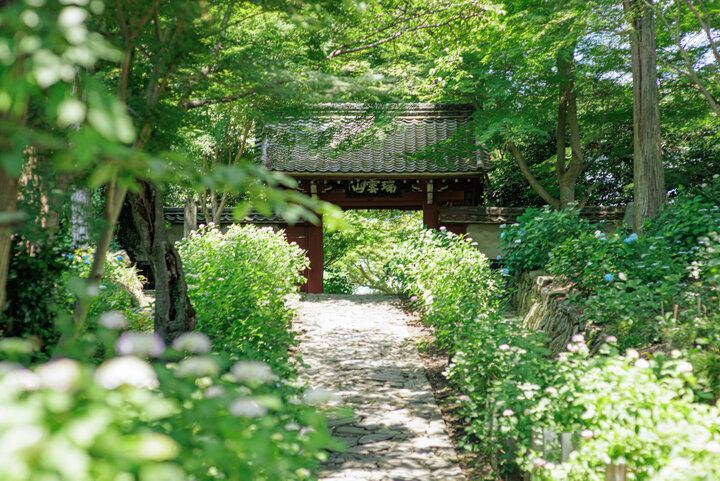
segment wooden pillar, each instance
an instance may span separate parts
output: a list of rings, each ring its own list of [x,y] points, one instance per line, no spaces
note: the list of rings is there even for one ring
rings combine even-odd
[[[432,180],[426,183],[425,193],[426,197],[423,201],[423,223],[426,228],[433,229],[439,228],[439,215],[437,202],[435,198],[434,185]]]
[[[425,227],[431,229],[435,229],[439,228],[439,220],[438,207],[436,203],[430,204],[423,202],[423,223]]]
[[[308,288],[308,293],[323,293],[323,235],[322,218],[320,217],[319,225],[310,225],[308,229],[308,255],[310,262],[310,268],[307,286]]]

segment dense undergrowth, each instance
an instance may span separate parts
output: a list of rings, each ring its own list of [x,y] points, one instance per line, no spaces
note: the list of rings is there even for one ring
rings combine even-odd
[[[289,350],[294,342],[288,331],[290,315],[283,298],[297,289],[306,260],[300,249],[287,243],[281,234],[249,227],[231,229],[226,235],[210,227],[192,235],[180,244],[193,285],[191,293],[201,313],[197,331],[183,335],[167,347],[157,335],[128,328],[137,327],[137,308],[117,282],[103,284],[93,308],[98,314],[74,345],[59,345],[66,353],[48,362],[30,362],[36,345],[31,341],[8,337],[0,341],[0,394],[0,480],[113,481],[261,480],[276,481],[310,479],[314,468],[333,444],[322,415],[312,404],[326,401],[323,393],[307,391],[297,385]],[[134,273],[121,256],[108,260],[111,280]],[[88,252],[75,253],[68,261],[82,274]],[[56,296],[62,299],[66,281],[60,281]]]
[[[720,480],[720,433],[718,332],[720,328],[720,237],[713,231],[720,231],[720,187],[717,182],[692,192],[683,192],[658,215],[641,236],[628,232],[606,233],[603,226],[593,226],[570,211],[531,210],[503,231],[506,288],[512,288],[512,277],[523,270],[547,268],[573,291],[571,300],[593,326],[594,339],[587,339],[579,332],[558,358],[550,358],[542,333],[528,332],[518,320],[503,315],[503,306],[492,301],[504,295],[497,274],[490,273],[485,258],[468,254],[466,239],[444,232],[414,232],[396,250],[387,266],[398,286],[422,312],[424,321],[437,331],[438,342],[452,356],[447,375],[461,394],[461,410],[468,424],[464,443],[468,449],[485,452],[506,480],[528,471],[538,480],[604,480],[607,463],[627,463],[629,480]],[[576,450],[562,463],[559,447],[540,449],[542,433],[569,433]]]

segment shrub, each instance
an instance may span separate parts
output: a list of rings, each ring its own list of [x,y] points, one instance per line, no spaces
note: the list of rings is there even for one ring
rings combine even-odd
[[[522,455],[522,465],[535,474],[533,479],[552,480],[605,480],[604,463],[624,460],[629,465],[629,480],[694,480],[717,479],[720,474],[717,456],[720,451],[720,410],[716,407],[695,403],[688,385],[695,382],[691,365],[683,359],[670,359],[661,355],[649,360],[640,358],[637,352],[632,350],[622,357],[616,355],[587,358],[587,349],[580,343],[575,354],[567,354],[559,365],[559,374],[562,384],[538,401],[537,405],[549,407],[544,427],[559,432],[573,432],[579,447],[564,464],[544,459],[542,453],[527,449]],[[562,412],[562,418],[552,417]]]
[[[473,450],[481,449],[491,457],[503,452],[510,456],[508,440],[512,437],[515,443],[518,439],[530,440],[534,419],[526,417],[516,418],[516,423],[502,434],[497,432],[497,417],[510,412],[524,413],[534,406],[540,386],[546,387],[554,371],[550,362],[546,357],[549,353],[542,334],[528,332],[521,327],[517,319],[504,319],[496,311],[481,314],[474,322],[466,323],[456,341],[456,351],[445,375],[462,394],[461,413],[467,421],[465,440],[462,444]],[[512,463],[515,459],[505,458],[505,464]]]
[[[620,340],[620,348],[645,346],[669,341],[677,347],[691,347],[695,342],[692,326],[704,325],[704,307],[717,295],[717,289],[707,285],[702,286],[704,276],[697,261],[703,246],[703,236],[720,226],[720,188],[716,179],[714,184],[708,184],[692,192],[682,191],[673,202],[665,206],[660,214],[646,226],[646,233],[640,237],[635,234],[606,236],[599,232],[567,239],[552,250],[548,270],[577,290],[571,299],[580,309],[585,321],[604,327],[606,333],[616,335]]]
[[[98,335],[106,341],[108,353],[116,348],[122,356],[110,358],[98,366],[69,359],[59,359],[27,369],[8,362],[0,363],[0,401],[4,406],[0,420],[0,478],[9,481],[32,481],[42,479],[62,481],[113,481],[123,479],[143,481],[185,481],[189,479],[207,479],[283,481],[309,479],[318,462],[325,457],[324,448],[335,447],[327,431],[323,416],[305,402],[300,390],[284,382],[279,382],[268,365],[257,362],[231,362],[227,356],[206,353],[211,343],[197,332],[181,337],[166,351],[159,339],[148,333],[126,332],[119,338],[101,325],[122,325],[107,318],[99,322]],[[149,356],[162,356],[162,361],[148,362]]]
[[[144,277],[138,273],[136,266],[130,265],[128,255],[122,251],[108,253],[106,257],[104,274],[97,294],[92,301],[89,312],[89,318],[97,318],[101,313],[109,311],[121,311],[130,322],[131,328],[141,330],[151,330],[149,299],[144,296],[143,289]],[[76,250],[72,254],[63,255],[70,268],[62,280],[64,286],[68,311],[72,309],[71,304],[75,299],[73,288],[73,279],[86,279],[90,271],[94,253],[90,248]]]
[[[579,211],[570,209],[559,211],[546,207],[542,209],[527,209],[518,219],[517,223],[510,225],[501,225],[501,248],[505,265],[511,273],[542,268],[548,263],[552,249],[567,239],[575,238],[585,234],[593,233],[594,229],[587,220],[579,217]]]
[[[675,199],[666,203],[656,217],[646,223],[645,234],[650,237],[661,236],[676,246],[678,251],[691,251],[697,247],[697,241],[699,237],[707,236],[709,232],[720,230],[720,174],[715,174],[710,182],[690,190],[680,189]]]
[[[292,313],[287,307],[287,295],[296,292],[304,278],[300,274],[309,264],[301,248],[287,243],[284,233],[267,228],[233,225],[224,233],[212,225],[192,233],[177,244],[182,259],[191,300],[196,310],[198,320],[197,329],[207,334],[218,349],[237,352],[241,357],[262,360],[277,368],[287,360],[287,351],[293,337],[289,330]]]
[[[41,347],[49,346],[57,341],[58,333],[54,326],[52,313],[61,299],[60,279],[69,268],[56,250],[42,250],[31,256],[25,247],[17,242],[12,244],[10,269],[8,275],[7,293],[8,305],[0,315],[1,331],[2,336],[13,337],[34,338]]]
[[[81,249],[69,254],[60,253],[53,249],[41,250],[30,256],[26,250],[16,246],[9,278],[8,291],[11,302],[0,318],[4,321],[3,335],[10,337],[33,338],[42,350],[36,354],[41,358],[49,356],[48,350],[58,341],[59,333],[54,322],[55,316],[70,315],[76,298],[76,290],[85,284],[77,280],[87,278],[94,253],[89,249]],[[96,318],[100,313],[113,310],[121,311],[136,329],[149,329],[150,310],[146,303],[142,288],[143,279],[134,266],[129,265],[127,256],[121,251],[108,254],[105,263],[105,272],[98,292],[91,303],[90,318]],[[95,329],[91,323],[88,329]]]
[[[353,289],[353,285],[346,271],[340,268],[330,267],[332,268],[326,269],[325,268],[323,282],[323,292],[329,294],[352,294]]]
[[[413,305],[422,313],[424,322],[435,329],[435,335],[440,347],[451,350],[461,326],[474,320],[478,314],[491,308],[496,302],[498,279],[491,271],[486,257],[472,246],[469,239],[443,230],[435,231],[422,229],[408,232],[406,237],[392,252],[386,267],[390,284],[410,299]]]

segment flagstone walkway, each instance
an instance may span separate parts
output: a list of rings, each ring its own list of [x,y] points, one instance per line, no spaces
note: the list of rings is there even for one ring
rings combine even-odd
[[[301,331],[300,352],[307,367],[300,371],[301,377],[308,381],[310,387],[327,389],[340,396],[345,404],[354,410],[354,418],[331,420],[330,424],[335,436],[345,442],[349,448],[344,452],[333,453],[319,475],[321,481],[456,481],[465,480],[416,348],[409,340],[414,336],[397,298],[388,296],[307,295],[301,303],[295,329]]]

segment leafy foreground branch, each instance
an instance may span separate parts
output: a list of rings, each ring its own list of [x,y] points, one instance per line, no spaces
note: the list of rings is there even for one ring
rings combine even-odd
[[[85,349],[94,347],[94,362],[62,358],[28,368],[17,362],[0,361],[0,401],[3,407],[0,423],[0,480],[15,481],[50,479],[69,481],[115,481],[121,479],[144,481],[181,481],[207,479],[284,481],[310,479],[326,448],[334,446],[321,413],[309,403],[325,402],[322,393],[304,390],[295,382],[295,373],[288,350],[295,343],[287,330],[291,316],[282,299],[297,291],[300,270],[308,263],[299,248],[289,245],[282,235],[253,228],[233,228],[226,236],[209,227],[185,240],[179,249],[186,257],[191,284],[190,295],[200,308],[198,328],[206,332],[184,333],[167,346],[157,334],[127,330],[130,315],[137,322],[134,306],[123,305],[127,312],[111,311],[93,317],[71,350],[84,360],[89,358]],[[23,362],[31,354],[32,345],[15,337],[0,340],[0,355]],[[89,253],[70,256],[72,264],[89,271]],[[103,284],[99,298],[116,291]],[[119,269],[117,258],[110,264],[110,272]]]
[[[467,422],[464,444],[469,451],[485,452],[504,479],[514,479],[524,471],[539,480],[604,480],[608,463],[627,464],[629,480],[690,480],[717,479],[720,474],[720,408],[701,402],[707,397],[701,372],[687,360],[688,350],[673,349],[669,354],[656,350],[651,354],[629,349],[621,356],[615,335],[604,339],[597,355],[592,356],[583,335],[577,335],[558,358],[550,358],[542,334],[528,331],[516,320],[504,318],[496,300],[502,293],[499,276],[490,272],[486,260],[478,254],[473,258],[465,239],[447,232],[413,232],[395,251],[388,264],[389,274],[422,315],[425,323],[435,330],[438,343],[452,356],[446,375],[460,393],[461,410]],[[564,460],[561,451],[543,440],[543,433],[568,433],[575,450]]]

